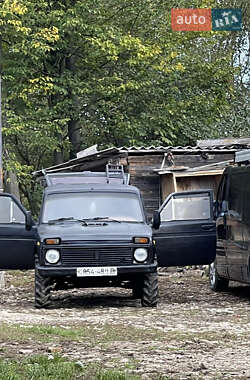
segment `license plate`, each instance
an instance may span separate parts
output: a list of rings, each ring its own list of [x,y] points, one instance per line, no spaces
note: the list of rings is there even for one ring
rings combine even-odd
[[[104,276],[117,276],[117,267],[80,267],[76,269],[76,271],[77,277],[81,277]]]

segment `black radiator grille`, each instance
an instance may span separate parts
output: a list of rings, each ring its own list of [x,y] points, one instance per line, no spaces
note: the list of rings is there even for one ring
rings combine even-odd
[[[61,249],[61,261],[63,266],[123,266],[132,264],[133,260],[132,255],[132,249],[128,247],[96,247],[94,248],[65,248]]]

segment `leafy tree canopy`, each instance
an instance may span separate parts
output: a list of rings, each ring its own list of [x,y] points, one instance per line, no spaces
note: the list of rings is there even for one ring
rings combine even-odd
[[[190,1],[182,0],[164,2],[160,0],[124,0],[118,3],[111,0],[84,1],[70,0],[4,0],[0,12],[0,21],[2,49],[3,108],[5,167],[16,171],[25,196],[34,192],[30,172],[75,156],[76,152],[97,142],[101,147],[114,145],[185,144],[194,143],[197,138],[226,135],[229,122],[232,136],[236,133],[246,134],[245,111],[239,112],[245,101],[244,84],[237,82],[243,65],[232,65],[236,53],[243,47],[239,42],[248,36],[247,21],[242,32],[171,32],[170,11],[172,7],[190,7]],[[192,7],[243,7],[244,20],[247,20],[248,7],[239,1],[193,0]]]

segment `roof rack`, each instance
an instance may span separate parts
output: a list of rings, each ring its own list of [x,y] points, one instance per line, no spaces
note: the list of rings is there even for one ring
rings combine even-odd
[[[113,178],[121,179],[123,184],[127,183],[126,182],[126,179],[123,167],[123,165],[106,164],[106,173],[107,183],[110,183],[110,179]]]
[[[55,185],[77,184],[92,183],[92,184],[96,183],[119,184],[129,184],[130,176],[128,173],[124,173],[123,165],[118,165],[106,164],[106,172],[93,172],[89,171],[77,172],[71,172],[49,173],[43,172],[44,177],[39,180],[41,184],[45,187]]]
[[[239,165],[244,164],[249,164],[250,162],[250,149],[246,149],[248,150],[243,150],[235,153],[235,163]]]

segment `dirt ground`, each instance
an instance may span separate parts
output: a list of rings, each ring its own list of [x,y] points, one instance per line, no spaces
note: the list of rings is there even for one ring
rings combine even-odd
[[[158,307],[153,309],[140,307],[140,301],[132,298],[129,290],[121,289],[87,289],[56,293],[53,308],[46,310],[36,310],[33,305],[33,272],[21,272],[17,275],[6,271],[6,288],[1,290],[0,305],[0,328],[7,325],[36,326],[59,326],[65,328],[84,327],[96,329],[96,335],[107,325],[107,335],[110,328],[120,332],[105,342],[94,343],[85,338],[76,342],[69,341],[63,345],[41,343],[36,341],[22,342],[0,340],[0,357],[21,357],[37,354],[50,354],[57,351],[70,359],[84,364],[98,362],[105,368],[125,368],[131,373],[139,375],[144,379],[155,379],[160,377],[169,379],[250,379],[250,287],[231,282],[228,292],[214,293],[209,289],[208,280],[199,270],[188,269],[182,273],[172,272],[159,273],[160,296]]]

